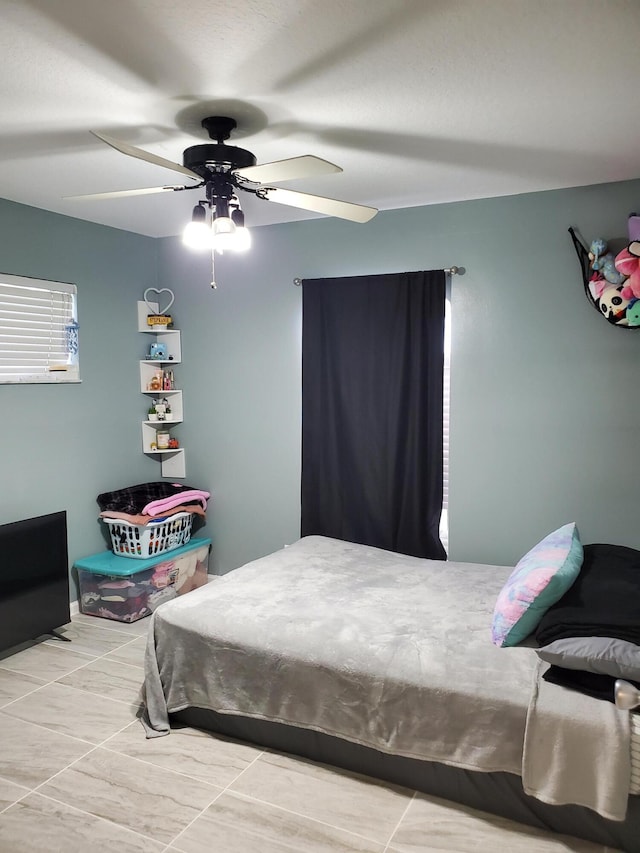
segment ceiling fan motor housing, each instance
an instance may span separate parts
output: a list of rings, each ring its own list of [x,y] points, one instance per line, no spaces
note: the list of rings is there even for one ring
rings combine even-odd
[[[252,153],[239,147],[222,144],[202,144],[187,148],[183,154],[183,165],[205,179],[209,177],[212,171],[220,170],[229,171],[256,165],[256,158]]]

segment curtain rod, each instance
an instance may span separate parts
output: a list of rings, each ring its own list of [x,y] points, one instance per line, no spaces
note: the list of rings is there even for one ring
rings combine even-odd
[[[445,274],[454,275],[462,274],[463,269],[457,266],[453,266],[445,269],[443,271]],[[293,279],[293,284],[298,287],[302,285],[302,279],[297,277]]]

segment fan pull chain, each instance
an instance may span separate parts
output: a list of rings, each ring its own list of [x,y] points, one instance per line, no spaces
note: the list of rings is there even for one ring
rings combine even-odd
[[[211,289],[217,289],[217,285],[215,279],[215,249],[213,245],[213,241],[212,240],[211,259]]]

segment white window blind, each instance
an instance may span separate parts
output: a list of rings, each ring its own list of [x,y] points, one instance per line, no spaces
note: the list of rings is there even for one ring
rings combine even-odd
[[[448,512],[449,482],[449,419],[450,397],[450,367],[451,345],[451,300],[447,297],[445,308],[444,353],[443,388],[443,503],[439,533],[444,548],[448,553],[449,537]]]
[[[76,289],[75,285],[4,274],[0,273],[0,383],[34,383],[73,382],[79,380],[77,349],[76,303]]]

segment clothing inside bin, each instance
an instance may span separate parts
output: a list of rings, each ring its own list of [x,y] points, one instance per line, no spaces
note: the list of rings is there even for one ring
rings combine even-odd
[[[83,613],[126,622],[132,622],[149,615],[162,603],[206,584],[207,580],[210,539],[194,540],[191,545],[176,550],[174,554],[163,556],[155,565],[147,566],[139,571],[135,571],[135,561],[116,557],[109,553],[77,561],[80,590],[80,609]],[[108,573],[108,559],[134,564],[131,572],[125,577]]]

